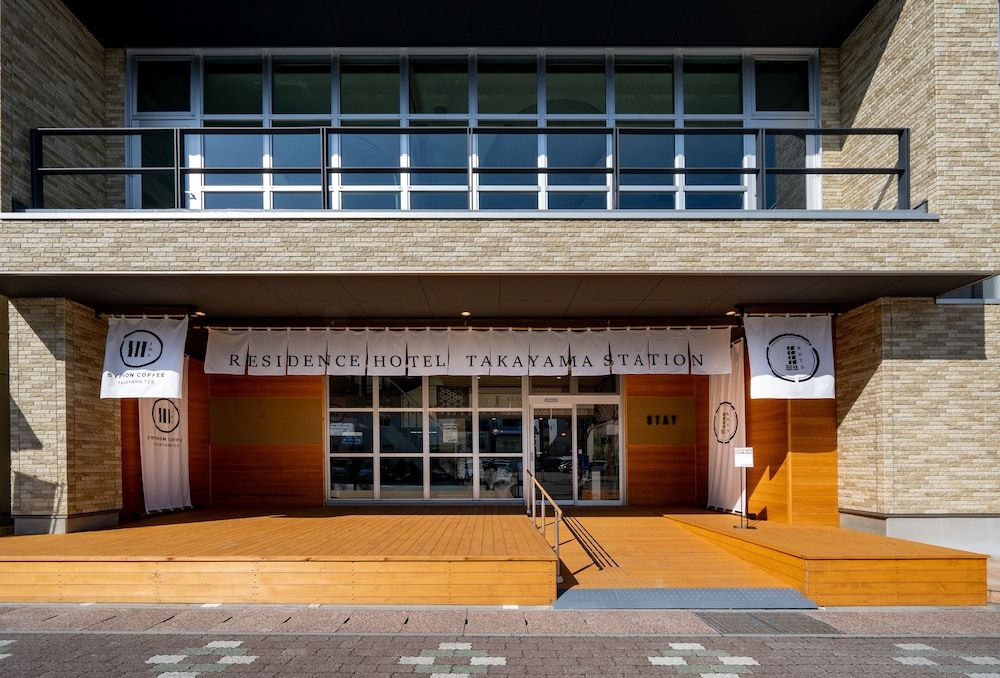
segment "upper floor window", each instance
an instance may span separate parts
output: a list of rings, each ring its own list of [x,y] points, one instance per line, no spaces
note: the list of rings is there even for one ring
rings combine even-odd
[[[808,167],[819,152],[800,135],[773,137],[759,150],[752,127],[817,127],[815,52],[587,50],[424,52],[227,52],[209,50],[198,54],[131,53],[129,124],[142,127],[221,128],[217,133],[185,133],[183,204],[191,208],[391,210],[752,209],[763,191],[766,207],[816,208],[818,177],[775,175],[759,188],[752,170],[759,154],[788,167]],[[129,204],[134,207],[172,207],[176,198],[170,176],[149,172],[128,182]],[[169,165],[170,138],[149,132],[130,144],[131,162],[150,168]]]

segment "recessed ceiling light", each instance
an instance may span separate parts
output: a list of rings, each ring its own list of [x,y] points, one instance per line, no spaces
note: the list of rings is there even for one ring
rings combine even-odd
[[[192,316],[198,318],[205,317],[207,313],[201,310],[197,310],[192,313]]]
[[[738,315],[738,311],[734,309],[729,309],[731,310],[726,311],[725,315],[730,316],[734,316]]]
[[[460,312],[460,315],[463,317],[467,317],[471,316],[471,312],[472,311],[464,310]]]

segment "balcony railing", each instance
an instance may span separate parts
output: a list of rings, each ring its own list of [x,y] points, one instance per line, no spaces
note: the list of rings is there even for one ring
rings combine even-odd
[[[287,203],[318,209],[518,209],[522,210],[595,209],[810,209],[822,204],[821,176],[844,175],[866,177],[866,190],[883,196],[895,186],[895,209],[910,210],[909,130],[904,128],[835,128],[631,127],[603,128],[560,127],[321,127],[95,128],[42,128],[30,130],[32,209],[46,209],[46,180],[55,177],[124,177],[117,190],[123,207],[280,209]],[[842,155],[837,166],[819,166],[824,138],[851,140],[857,139],[858,151]],[[843,161],[862,155],[880,160],[864,166],[843,166]],[[871,204],[840,208],[873,209]],[[106,164],[93,164],[95,155]]]

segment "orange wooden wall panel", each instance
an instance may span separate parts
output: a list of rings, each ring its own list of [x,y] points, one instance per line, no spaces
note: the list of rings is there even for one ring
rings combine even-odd
[[[624,386],[625,407],[629,408],[629,401],[636,398],[691,397],[695,398],[695,445],[631,445],[628,431],[626,431],[626,462],[627,470],[626,487],[627,503],[632,506],[653,505],[702,506],[707,498],[707,454],[708,408],[707,377],[683,375],[627,375],[623,378]]]
[[[121,463],[122,505],[120,513],[120,520],[128,520],[141,515],[144,511],[144,499],[142,491],[141,460],[139,442],[138,400],[131,398],[120,400],[121,414]]]
[[[794,524],[814,524],[839,525],[838,497],[836,403],[833,399],[820,400],[799,400],[789,401],[789,447],[791,459],[790,495],[791,499],[790,522]]]
[[[324,447],[321,442],[314,444],[220,444],[216,441],[211,443],[211,467],[212,499],[215,504],[320,506],[325,502],[324,473]],[[324,376],[292,376],[268,377],[212,375],[210,391],[212,399],[275,399],[288,398],[310,403],[316,413],[316,440],[321,441],[324,431]]]
[[[748,399],[746,403],[747,419],[747,444],[754,448],[754,467],[747,470],[748,509],[750,513],[756,513],[760,519],[788,521],[788,444],[787,405],[785,400],[757,399]]]
[[[195,359],[189,359],[188,372],[188,396],[189,448],[189,470],[191,501],[195,507],[202,507],[211,505],[211,481],[209,431],[209,395],[210,381],[209,376],[205,374],[203,362]]]

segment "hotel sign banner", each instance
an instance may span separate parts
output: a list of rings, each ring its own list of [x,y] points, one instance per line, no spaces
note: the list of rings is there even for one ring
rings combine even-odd
[[[182,394],[184,351],[189,319],[110,318],[106,346],[100,397],[104,399],[117,398],[180,398]]]
[[[265,375],[329,374],[334,375],[468,375],[547,376],[625,374],[728,374],[731,368],[729,357],[730,328],[715,329],[623,330],[421,329],[315,330],[260,329],[210,330],[205,363],[206,373]]]
[[[830,399],[835,397],[832,325],[830,315],[818,316],[749,316],[744,319],[751,374],[750,395],[751,399]]]

